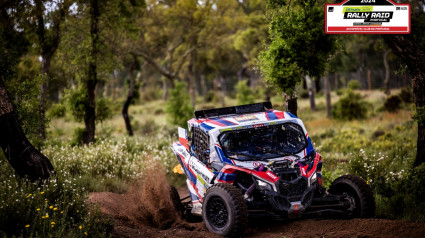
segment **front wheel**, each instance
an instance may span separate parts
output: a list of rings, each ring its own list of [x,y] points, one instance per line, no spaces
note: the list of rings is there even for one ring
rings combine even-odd
[[[204,198],[203,205],[202,214],[205,224],[209,231],[219,235],[233,237],[242,236],[247,226],[248,220],[247,206],[245,201],[242,196],[241,191],[233,185],[221,183],[220,184],[216,184],[209,188]]]
[[[331,185],[328,192],[335,195],[343,195],[343,201],[346,205],[347,209],[346,210],[349,218],[353,218],[357,217],[364,218],[373,217],[375,214],[375,202],[372,191],[370,187],[362,178],[352,175],[345,175],[336,179]]]

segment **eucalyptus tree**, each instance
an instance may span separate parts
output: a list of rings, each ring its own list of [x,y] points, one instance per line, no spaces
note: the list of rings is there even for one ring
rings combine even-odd
[[[263,52],[259,56],[261,71],[265,78],[266,82],[274,86],[286,95],[287,110],[296,116],[297,112],[297,97],[295,91],[296,84],[299,83],[304,75],[308,75],[317,78],[323,75],[331,54],[335,51],[335,37],[332,35],[326,35],[323,29],[324,22],[324,7],[316,0],[310,0],[280,1],[268,0],[268,16],[270,20],[270,43]]]

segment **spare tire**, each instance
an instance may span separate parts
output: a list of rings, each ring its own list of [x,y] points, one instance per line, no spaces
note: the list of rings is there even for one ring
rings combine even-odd
[[[352,175],[345,175],[336,179],[331,185],[328,192],[334,195],[344,195],[344,202],[347,203],[347,212],[348,218],[367,218],[375,216],[375,200],[372,191],[370,187],[362,178]]]
[[[203,202],[202,217],[203,215],[204,222],[209,231],[219,235],[231,237],[242,236],[248,224],[248,216],[246,203],[242,196],[241,191],[233,185],[221,183],[214,185],[208,189]]]

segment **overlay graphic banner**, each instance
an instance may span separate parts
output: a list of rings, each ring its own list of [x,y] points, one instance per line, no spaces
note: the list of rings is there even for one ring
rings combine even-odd
[[[390,0],[346,0],[339,4],[325,4],[325,30],[327,34],[409,34],[411,30],[410,19],[410,4],[398,4]]]

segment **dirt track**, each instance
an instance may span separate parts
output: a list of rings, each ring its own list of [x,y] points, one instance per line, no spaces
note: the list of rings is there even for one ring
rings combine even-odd
[[[150,188],[151,193],[150,197],[143,196],[139,193],[118,194],[105,192],[91,194],[89,200],[90,202],[99,204],[102,213],[113,217],[115,222],[113,237],[217,237],[207,231],[203,223],[188,223],[184,221],[178,220],[168,201],[160,196]],[[318,237],[425,237],[425,223],[415,223],[397,220],[373,219],[331,220],[311,220],[281,221],[258,221],[250,222],[249,228],[245,233],[246,237]],[[154,209],[151,205],[155,205]]]

